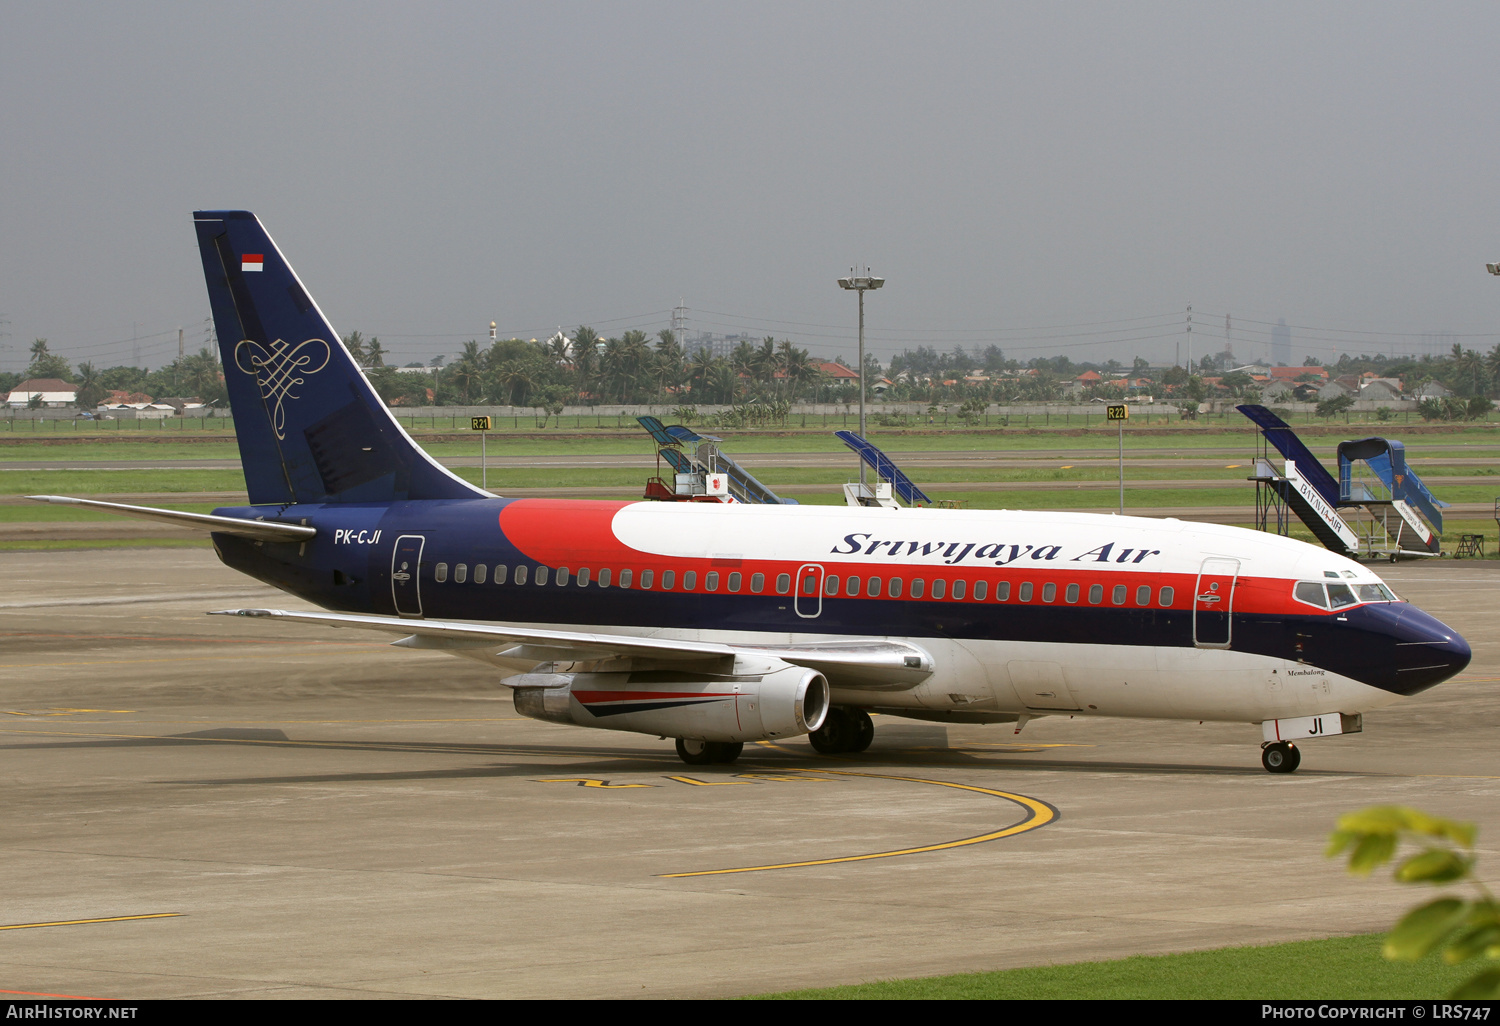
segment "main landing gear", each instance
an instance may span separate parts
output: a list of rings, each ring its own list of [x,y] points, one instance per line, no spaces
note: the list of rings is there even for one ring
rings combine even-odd
[[[1299,767],[1301,757],[1300,752],[1291,742],[1271,742],[1262,745],[1262,763],[1266,770],[1273,773],[1292,773]]]
[[[734,762],[740,757],[744,743],[712,742],[694,739],[679,738],[676,742],[676,751],[683,762],[690,765],[729,764]]]
[[[819,729],[808,734],[811,745],[821,754],[833,754],[858,753],[868,749],[874,737],[874,725],[868,713],[856,707],[836,707],[829,708],[823,723]]]

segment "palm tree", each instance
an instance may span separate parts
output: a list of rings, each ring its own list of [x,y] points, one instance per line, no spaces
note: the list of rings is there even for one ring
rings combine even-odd
[[[685,359],[675,333],[667,328],[658,332],[656,350],[653,359],[659,389],[664,395],[669,388],[679,385],[685,379]]]
[[[357,365],[363,366],[366,358],[366,344],[360,332],[356,330],[341,340]]]
[[[581,393],[593,391],[599,371],[599,354],[598,347],[601,339],[591,327],[580,326],[573,335],[571,348],[573,364],[577,380],[577,390]]]
[[[706,345],[695,351],[688,365],[688,379],[692,390],[695,404],[701,396],[706,398],[709,387],[714,362],[711,351]]]
[[[752,363],[756,379],[766,385],[768,389],[774,386],[777,366],[776,343],[774,337],[768,336],[763,339],[761,346],[755,349]]]
[[[449,383],[460,392],[464,405],[468,405],[482,382],[485,359],[477,340],[470,340],[464,344],[463,351],[459,359],[450,367]]]

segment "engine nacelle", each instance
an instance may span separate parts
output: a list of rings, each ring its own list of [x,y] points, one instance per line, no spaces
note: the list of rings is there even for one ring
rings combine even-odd
[[[801,735],[820,728],[829,708],[829,684],[819,671],[778,662],[762,673],[703,676],[668,670],[614,672],[530,673],[508,678],[503,682],[513,689],[515,710],[523,716],[553,722],[715,742],[748,742]]]

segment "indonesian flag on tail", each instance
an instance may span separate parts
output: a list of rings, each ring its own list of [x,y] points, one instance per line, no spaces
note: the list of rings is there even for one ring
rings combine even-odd
[[[242,254],[242,264],[241,268],[242,272],[259,272],[263,270],[263,254],[248,254]]]

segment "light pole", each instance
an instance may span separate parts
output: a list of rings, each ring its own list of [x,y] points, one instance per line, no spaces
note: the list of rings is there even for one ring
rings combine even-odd
[[[878,289],[884,285],[886,279],[870,276],[867,267],[863,275],[856,275],[851,267],[851,275],[837,280],[839,286],[844,289],[858,292],[858,360],[859,390],[859,421],[858,432],[861,438],[866,438],[866,399],[864,333],[864,294],[867,290]],[[862,485],[866,483],[866,464],[861,456],[860,463],[860,481]]]

